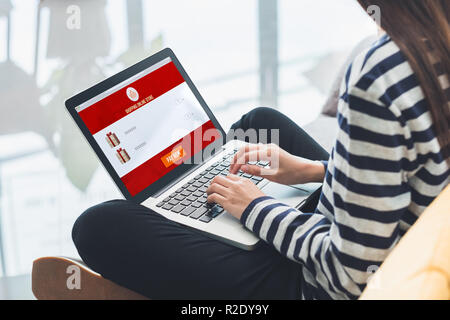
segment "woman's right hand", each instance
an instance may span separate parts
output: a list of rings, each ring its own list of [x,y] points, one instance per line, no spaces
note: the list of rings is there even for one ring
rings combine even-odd
[[[301,184],[311,182],[322,182],[325,174],[325,167],[320,161],[314,161],[295,156],[282,149],[277,144],[247,144],[235,154],[229,170],[231,174],[235,174],[240,170],[249,174],[259,176],[271,181],[287,185]],[[269,163],[269,167],[262,167],[248,162],[264,161]]]

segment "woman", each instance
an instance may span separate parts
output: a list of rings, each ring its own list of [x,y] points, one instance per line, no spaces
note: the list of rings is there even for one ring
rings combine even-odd
[[[123,201],[111,201],[87,210],[74,225],[73,238],[81,257],[92,268],[107,278],[152,298],[207,298],[354,299],[361,294],[374,267],[379,266],[399,240],[429,204],[450,181],[450,92],[448,78],[450,71],[450,45],[449,6],[446,0],[377,1],[359,0],[364,9],[377,4],[381,10],[381,26],[386,32],[373,47],[356,58],[349,68],[342,86],[338,112],[339,132],[329,159],[327,153],[288,118],[271,109],[259,108],[242,117],[232,128],[280,129],[280,145],[248,145],[237,153],[229,171],[233,174],[240,170],[257,175],[264,175],[257,166],[246,164],[247,160],[277,152],[279,156],[279,167],[275,173],[264,177],[275,182],[287,184],[323,181],[323,188],[317,208],[308,214],[300,212],[266,196],[250,181],[234,175],[216,178],[207,191],[208,201],[220,204],[263,240],[264,244],[254,251],[244,251],[211,239],[169,221],[146,208]]]

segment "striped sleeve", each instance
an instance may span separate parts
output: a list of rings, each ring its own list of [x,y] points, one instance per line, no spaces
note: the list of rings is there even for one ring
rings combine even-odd
[[[340,130],[328,165],[320,205],[330,214],[325,214],[320,211],[313,213],[303,213],[269,197],[258,198],[248,206],[241,218],[243,224],[262,239],[271,244],[282,254],[302,265],[318,285],[331,299],[356,298],[361,294],[373,269],[380,265],[399,239],[399,226],[400,218],[409,205],[411,196],[406,179],[400,174],[402,159],[406,151],[403,129],[393,112],[379,101],[362,98],[358,88],[345,89],[338,117]]]

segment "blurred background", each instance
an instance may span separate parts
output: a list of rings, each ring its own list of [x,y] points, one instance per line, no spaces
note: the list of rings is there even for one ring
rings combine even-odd
[[[242,114],[257,106],[275,107],[305,126],[319,116],[335,77],[352,49],[365,37],[376,34],[376,25],[357,4],[356,0],[234,0],[222,1],[200,0],[70,0],[0,0],[0,276],[29,275],[34,258],[47,255],[78,256],[71,240],[71,228],[76,218],[90,205],[121,196],[65,111],[64,102],[67,98],[165,47],[172,48],[225,130]],[[79,13],[79,25],[74,20]]]

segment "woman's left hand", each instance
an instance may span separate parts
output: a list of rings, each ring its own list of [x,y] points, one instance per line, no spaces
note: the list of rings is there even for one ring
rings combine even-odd
[[[232,174],[226,177],[222,176],[217,176],[212,180],[211,184],[206,191],[208,195],[207,201],[210,203],[216,203],[222,206],[224,209],[235,217],[239,219],[244,211],[251,202],[255,199],[265,195],[253,182],[248,179]]]

